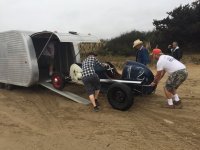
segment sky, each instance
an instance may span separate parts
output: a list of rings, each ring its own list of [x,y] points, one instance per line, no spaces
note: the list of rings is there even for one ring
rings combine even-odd
[[[167,16],[166,12],[171,11],[182,4],[183,5],[193,2],[195,0],[127,0],[0,0],[0,32],[10,30],[23,30],[34,31],[39,32],[44,30],[62,32],[75,31],[79,33],[87,34],[89,33],[98,37],[98,38],[109,39],[118,36],[123,33],[129,32],[133,30],[146,31],[153,30],[154,27],[152,23],[154,19],[160,20]]]

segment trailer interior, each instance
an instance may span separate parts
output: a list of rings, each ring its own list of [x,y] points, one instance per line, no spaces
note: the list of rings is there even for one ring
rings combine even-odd
[[[35,34],[31,36],[35,50],[37,59],[38,60],[39,76],[39,81],[42,81],[50,79],[49,70],[50,63],[48,59],[47,60],[45,54],[44,56],[45,47],[48,43],[53,42],[54,44],[54,49],[53,68],[53,72],[59,72],[68,76],[71,64],[75,63],[75,54],[73,44],[72,42],[60,42],[60,41],[56,35],[51,33],[42,33],[38,34]]]

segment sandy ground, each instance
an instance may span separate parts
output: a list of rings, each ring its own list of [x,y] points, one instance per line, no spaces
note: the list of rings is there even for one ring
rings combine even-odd
[[[38,86],[31,88],[19,88],[9,91],[1,88],[0,93],[0,150],[87,150],[101,150],[105,149],[112,150],[184,150],[200,150],[200,72],[199,65],[188,64],[189,77],[187,81],[180,87],[179,92],[184,105],[183,109],[172,110],[159,107],[165,100],[162,88],[165,80],[162,80],[155,94],[146,96],[141,96],[135,97],[135,104],[129,111],[123,112],[112,109],[106,100],[106,96],[101,94],[100,98],[102,109],[99,113],[92,112],[91,105],[87,106],[73,102],[46,89]],[[86,97],[83,87],[76,85],[67,85],[66,90],[76,91],[80,95]]]

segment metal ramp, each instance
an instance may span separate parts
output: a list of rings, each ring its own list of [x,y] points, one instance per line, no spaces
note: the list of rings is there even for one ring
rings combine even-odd
[[[67,91],[61,91],[54,88],[51,83],[46,82],[43,82],[39,83],[39,84],[44,87],[49,89],[50,90],[55,92],[63,96],[76,102],[81,103],[87,105],[91,102],[90,101],[75,94]]]

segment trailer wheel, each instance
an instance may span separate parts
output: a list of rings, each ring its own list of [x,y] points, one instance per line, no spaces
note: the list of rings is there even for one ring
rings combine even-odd
[[[133,104],[134,100],[133,95],[131,89],[131,88],[124,84],[119,83],[115,83],[113,84],[109,87],[107,95],[108,101],[113,108],[116,109],[123,111],[128,110]]]
[[[53,73],[52,77],[51,78],[53,86],[55,89],[62,90],[64,88],[65,84],[65,80],[62,74],[58,73]]]

